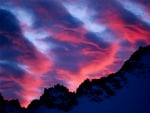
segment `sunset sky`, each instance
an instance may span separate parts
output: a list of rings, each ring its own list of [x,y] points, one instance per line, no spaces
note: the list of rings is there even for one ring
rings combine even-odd
[[[58,83],[64,85],[71,91],[75,91],[79,84],[87,78],[91,79],[96,78],[100,78],[118,70],[126,59],[140,46],[142,46],[150,44],[150,0],[0,0],[0,91],[6,99],[18,98],[22,105],[23,106],[27,106],[31,100],[40,97],[44,89],[52,86]]]

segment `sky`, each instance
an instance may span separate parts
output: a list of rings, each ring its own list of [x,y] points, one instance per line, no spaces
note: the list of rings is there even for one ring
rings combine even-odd
[[[124,61],[128,59],[131,54],[141,46],[144,46],[150,44],[150,0],[0,0],[0,91],[6,99],[18,98],[22,106],[26,106],[34,99],[39,98],[45,88],[51,87],[58,83],[64,85],[71,91],[75,91],[82,81],[88,78],[90,79],[103,77],[117,71],[122,65]]]

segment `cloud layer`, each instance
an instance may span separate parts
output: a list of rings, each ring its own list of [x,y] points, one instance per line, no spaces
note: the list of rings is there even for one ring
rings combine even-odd
[[[22,106],[27,106],[30,101],[40,96],[41,93],[45,87],[50,87],[57,83],[67,86],[71,91],[75,91],[79,84],[87,78],[99,78],[103,76],[106,76],[110,73],[117,71],[124,61],[140,46],[146,45],[150,44],[150,4],[149,0],[126,0],[122,2],[119,0],[76,0],[27,0],[0,0],[0,73],[0,92],[8,99],[15,98],[19,98]]]

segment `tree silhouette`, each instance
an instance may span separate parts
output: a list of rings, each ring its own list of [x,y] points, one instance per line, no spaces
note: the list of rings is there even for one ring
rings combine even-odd
[[[56,108],[61,109],[65,111],[70,110],[73,105],[77,104],[75,93],[69,92],[69,90],[65,87],[61,85],[58,84],[56,85],[52,88],[46,89],[44,90],[44,94],[41,96],[40,101],[46,105],[47,107],[52,108]]]
[[[5,113],[4,110],[4,100],[2,95],[1,94],[0,92],[0,113]]]

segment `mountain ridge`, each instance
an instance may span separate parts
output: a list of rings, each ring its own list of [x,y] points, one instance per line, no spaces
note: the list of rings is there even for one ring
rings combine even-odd
[[[49,88],[45,88],[44,92],[41,96],[39,100],[33,100],[26,109],[21,107],[18,100],[7,101],[3,99],[3,98],[0,94],[0,109],[1,113],[16,113],[17,110],[17,113],[36,113],[36,109],[38,109],[42,106],[43,106],[49,109],[57,109],[63,111],[68,112],[80,103],[79,100],[80,98],[85,97],[92,101],[99,103],[101,103],[106,99],[116,95],[117,91],[122,89],[122,88],[126,87],[126,84],[128,84],[129,79],[133,77],[142,77],[141,75],[142,73],[143,77],[148,73],[150,73],[149,68],[150,70],[150,62],[149,64],[148,60],[150,57],[150,46],[145,46],[147,47],[140,47],[137,51],[132,54],[130,58],[126,61],[120,70],[107,76],[108,77],[103,77],[99,79],[93,79],[91,80],[87,79],[77,88],[76,93],[72,92],[70,92],[67,88],[63,86],[58,84],[53,87]],[[129,73],[135,76],[125,76]],[[136,72],[141,73],[140,76]],[[139,71],[134,71],[137,69]],[[142,61],[145,60],[147,61]]]

